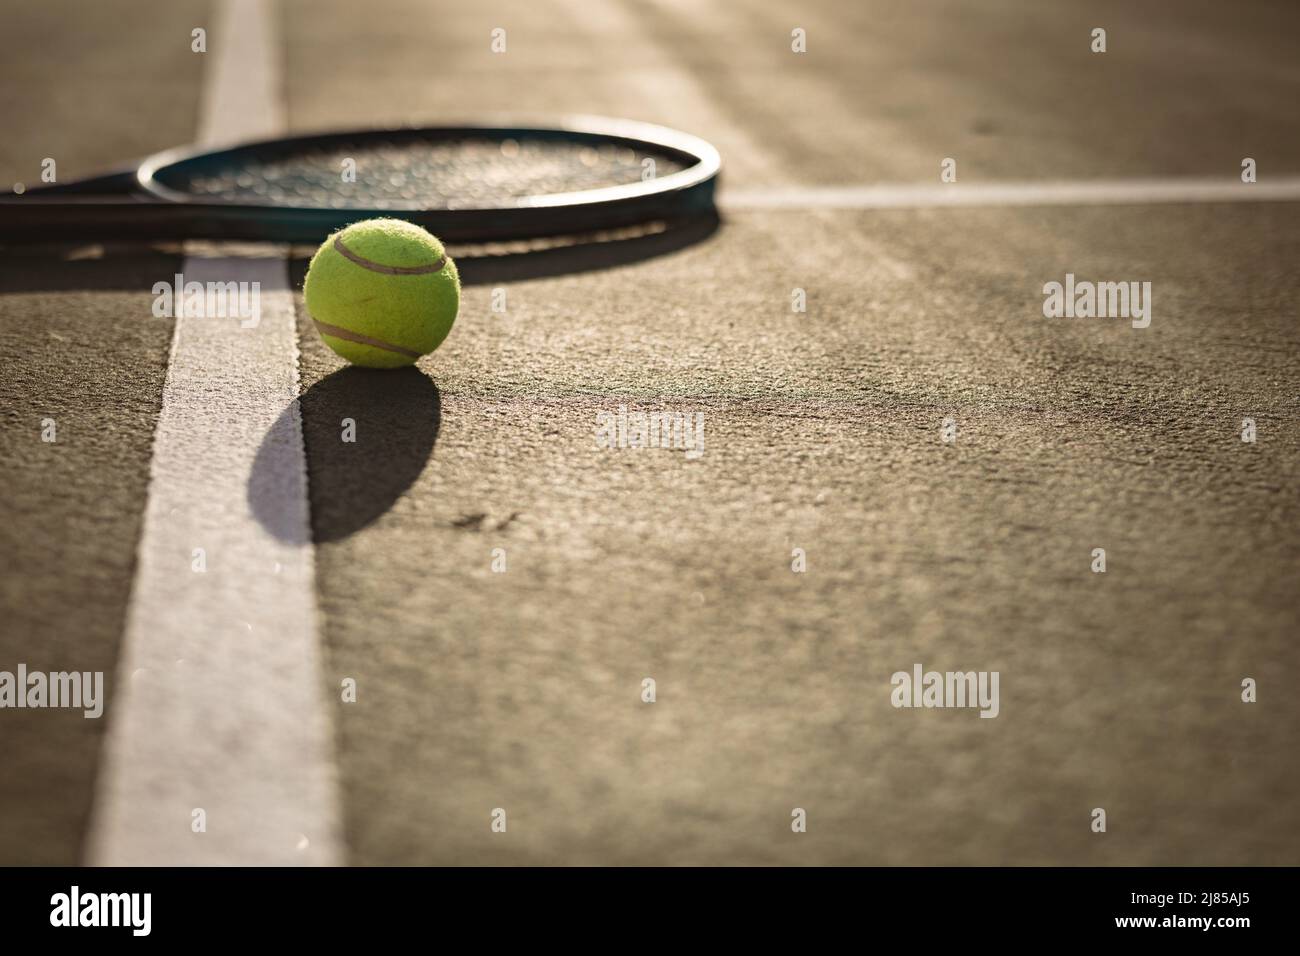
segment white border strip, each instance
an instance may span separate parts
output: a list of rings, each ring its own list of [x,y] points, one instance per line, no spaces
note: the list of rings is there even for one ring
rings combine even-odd
[[[90,862],[103,865],[330,864],[341,860],[331,727],[321,682],[306,468],[300,415],[294,302],[284,259],[200,258],[195,249],[184,263],[186,282],[259,282],[261,320],[248,329],[236,318],[178,318],[154,441],[149,492],[120,666],[109,708],[110,725],[89,841]],[[200,137],[210,143],[280,132],[274,19],[267,0],[224,0],[212,31]],[[194,550],[202,548],[207,570],[194,571]],[[251,501],[261,517],[274,516],[274,533],[258,522]],[[196,833],[197,811],[202,811],[205,829]]]
[[[1234,180],[1185,178],[1026,183],[878,185],[721,190],[719,205],[729,211],[836,209],[842,210],[947,207],[1063,206],[1280,201],[1300,201],[1300,177],[1291,176],[1249,184]]]

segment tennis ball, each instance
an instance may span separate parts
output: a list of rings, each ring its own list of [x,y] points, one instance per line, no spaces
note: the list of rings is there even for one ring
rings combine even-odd
[[[450,331],[458,311],[460,292],[458,271],[439,240],[420,227],[401,220],[382,218],[355,223],[329,236],[311,259],[304,286],[305,303],[324,342],[335,352],[355,365],[373,368],[395,368],[409,365],[438,347]]]

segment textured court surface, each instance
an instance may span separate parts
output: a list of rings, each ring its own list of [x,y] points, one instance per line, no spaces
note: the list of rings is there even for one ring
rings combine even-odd
[[[1300,864],[1300,650],[1300,328],[1300,207],[1295,202],[902,210],[728,210],[726,190],[935,182],[944,156],[972,183],[1236,175],[1245,155],[1267,176],[1300,174],[1298,11],[1287,3],[1011,4],[688,3],[574,0],[548,4],[282,3],[278,9],[286,118],[292,130],[457,119],[507,111],[602,114],[663,123],[711,140],[725,161],[721,222],[595,249],[453,248],[466,288],[461,316],[447,344],[407,374],[353,372],[319,342],[297,296],[302,392],[326,711],[333,725],[344,853],[350,863]],[[149,314],[150,286],[180,268],[177,249],[9,246],[0,259],[0,666],[108,671],[109,721],[172,328]],[[65,179],[194,139],[203,75],[187,36],[211,11],[189,0],[122,12],[78,2],[10,6],[0,44],[0,182],[34,181],[41,157],[55,155]],[[66,712],[0,710],[0,863],[83,861],[106,725]],[[1153,323],[1043,319],[1041,285],[1066,275],[1153,283]],[[596,448],[594,418],[621,405],[705,413],[705,454]],[[918,663],[935,670],[998,670],[1001,714],[892,708],[889,675]],[[310,250],[293,249],[289,271],[299,290]],[[358,420],[359,445],[338,443],[340,418]],[[1109,53],[1088,52],[1091,27],[1108,28]],[[358,680],[356,704],[335,703],[341,678]],[[60,421],[58,445],[37,440],[44,416]],[[790,53],[791,28],[808,30],[808,54]],[[487,50],[496,26],[508,29],[508,53]],[[791,833],[793,807],[808,810],[808,833]],[[488,828],[495,807],[508,810],[507,834]],[[1258,703],[1240,702],[1245,677],[1258,681]],[[1090,832],[1094,807],[1107,809],[1107,833]],[[1254,445],[1239,440],[1244,417],[1259,425]],[[955,443],[939,440],[944,417],[959,424]],[[1089,571],[1096,547],[1107,550],[1106,574]],[[807,312],[791,312],[793,288],[807,290]],[[793,548],[807,551],[807,572],[791,573]],[[657,702],[640,701],[645,677],[657,681]]]

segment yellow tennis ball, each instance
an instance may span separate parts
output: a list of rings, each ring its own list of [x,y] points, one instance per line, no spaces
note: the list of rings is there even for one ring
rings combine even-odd
[[[460,285],[457,269],[438,239],[420,227],[401,220],[382,218],[355,223],[327,238],[311,259],[304,286],[305,303],[326,345],[351,363],[370,368],[395,368],[409,365],[438,347],[450,332],[459,307]]]

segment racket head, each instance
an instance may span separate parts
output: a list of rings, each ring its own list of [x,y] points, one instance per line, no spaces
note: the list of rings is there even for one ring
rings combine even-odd
[[[556,122],[508,120],[429,127],[421,126],[323,132],[239,144],[216,150],[190,148],[164,151],[137,166],[129,188],[137,202],[135,227],[118,217],[116,221],[135,238],[150,230],[154,238],[233,238],[315,243],[347,223],[382,215],[414,221],[448,241],[474,241],[534,237],[615,228],[653,220],[678,220],[713,211],[714,184],[722,163],[716,150],[704,140],[667,128],[632,121],[568,116]],[[120,175],[28,193],[34,204],[75,193],[85,212],[94,209],[96,190],[118,191]],[[89,214],[101,231],[115,216],[101,208]],[[142,216],[139,203],[173,207]]]

